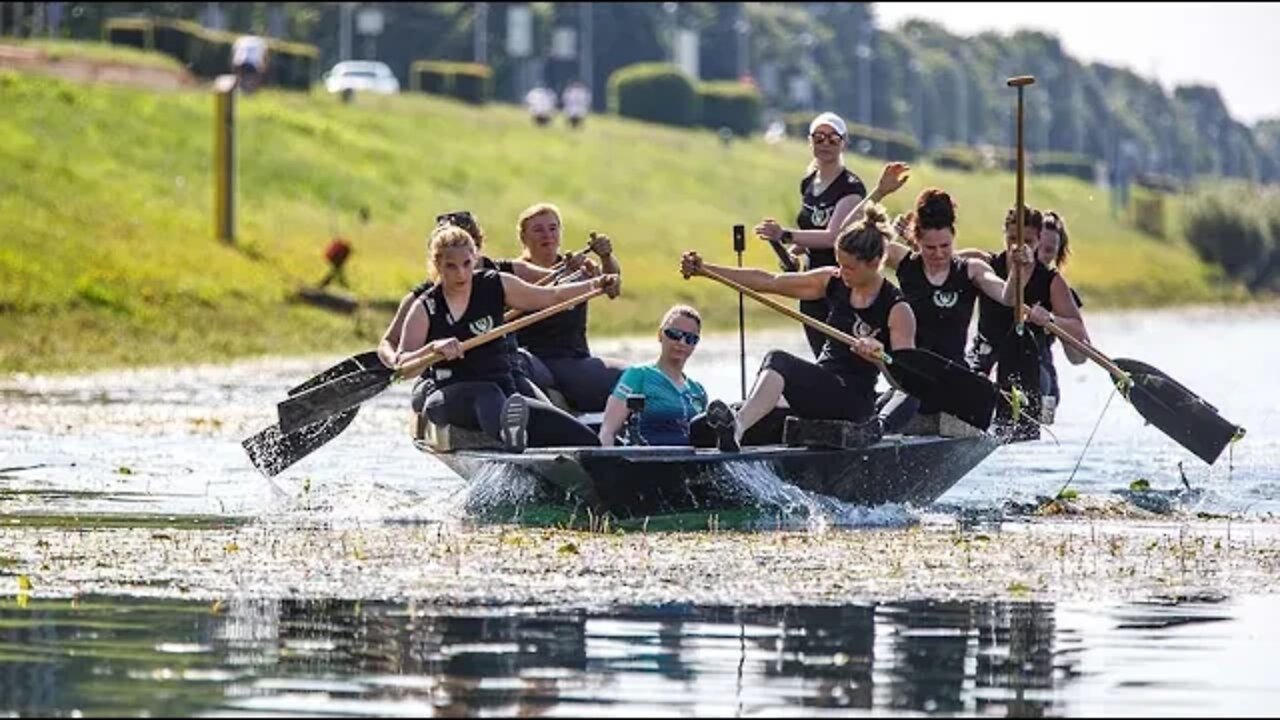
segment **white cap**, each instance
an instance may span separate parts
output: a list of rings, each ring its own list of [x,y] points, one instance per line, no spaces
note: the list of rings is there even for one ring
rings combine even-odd
[[[841,136],[847,135],[847,127],[843,119],[835,113],[827,111],[820,114],[811,121],[809,128],[810,135],[821,125],[828,125],[835,129]]]

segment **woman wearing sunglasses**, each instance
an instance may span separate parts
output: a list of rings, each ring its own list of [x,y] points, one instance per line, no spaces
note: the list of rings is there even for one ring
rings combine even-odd
[[[839,229],[853,219],[852,213],[868,193],[861,179],[845,166],[843,156],[847,133],[846,123],[836,113],[824,112],[813,119],[809,127],[809,144],[813,156],[800,186],[802,206],[794,229],[784,228],[773,218],[766,218],[755,227],[756,234],[767,241],[794,245],[793,252],[799,251],[808,255],[807,270],[836,265],[835,246]],[[829,311],[827,300],[820,298],[800,301],[800,309],[806,316],[825,321]],[[805,326],[805,332],[815,358],[820,355],[826,339],[822,334]],[[793,266],[782,269],[790,272],[798,268]]]
[[[627,404],[628,396],[641,395],[646,400],[638,419],[639,434],[647,445],[689,445],[690,421],[707,408],[707,395],[701,384],[685,376],[684,367],[700,339],[701,317],[695,309],[686,305],[676,305],[667,311],[662,320],[657,338],[660,345],[660,355],[655,363],[648,365],[633,365],[623,373],[607,401],[599,435],[600,443],[605,447],[615,445],[617,435],[632,413]]]

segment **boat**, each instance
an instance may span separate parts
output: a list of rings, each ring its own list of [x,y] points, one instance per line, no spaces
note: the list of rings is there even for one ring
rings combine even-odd
[[[505,481],[515,482],[518,477],[532,478],[537,488],[529,504],[547,503],[589,512],[599,517],[629,520],[685,513],[708,513],[740,510],[753,501],[740,479],[752,469],[763,470],[802,490],[861,507],[895,503],[923,506],[934,502],[995,450],[1001,442],[986,432],[918,435],[893,434],[861,447],[818,447],[783,444],[745,447],[739,453],[679,446],[651,446],[530,448],[521,453],[506,452],[492,440],[478,433],[421,422],[414,443],[418,449],[433,456],[462,478],[492,477],[493,469],[503,469]]]

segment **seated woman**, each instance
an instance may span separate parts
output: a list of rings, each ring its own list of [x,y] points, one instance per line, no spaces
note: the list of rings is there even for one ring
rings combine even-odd
[[[747,432],[773,411],[784,397],[790,407],[790,414],[804,418],[831,419],[859,422],[872,421],[880,433],[894,429],[913,415],[912,399],[901,393],[876,415],[876,389],[881,351],[914,347],[916,328],[914,313],[897,288],[880,273],[886,247],[893,235],[882,207],[875,203],[865,207],[864,216],[841,231],[836,247],[837,268],[821,268],[804,272],[770,273],[765,271],[704,264],[696,252],[686,252],[682,259],[682,275],[697,275],[704,267],[758,292],[770,293],[802,300],[826,299],[830,307],[825,323],[856,338],[851,347],[827,337],[816,364],[780,350],[770,351],[765,357],[751,393],[735,414],[722,401],[713,401],[691,430],[696,444],[703,444],[707,426],[714,432],[721,450],[736,450]]]
[[[588,307],[584,304],[521,330],[516,338],[529,364],[528,375],[548,394],[558,390],[572,409],[582,412],[599,412],[604,409],[608,397],[627,364],[621,360],[592,357],[587,341]],[[519,217],[517,228],[523,246],[522,265],[513,265],[512,270],[518,276],[530,282],[538,280],[530,264],[543,272],[566,259],[560,254],[562,224],[559,210],[553,205],[541,202],[525,210]],[[603,272],[616,276],[621,272],[608,237],[601,235],[594,239],[593,248],[600,257]],[[588,260],[587,267],[594,273],[595,264]]]
[[[1045,210],[1037,250],[1037,259],[1047,267],[1058,272],[1059,276],[1065,278],[1063,271],[1070,254],[1069,239],[1064,219],[1058,211]],[[1051,424],[1060,398],[1060,388],[1057,371],[1053,361],[1052,347],[1057,337],[1049,333],[1041,350],[1042,366],[1046,372],[1047,386],[1041,389],[1045,398],[1044,409],[1044,421]],[[1070,362],[1075,365],[1084,364],[1088,358],[1065,343],[1062,350]],[[1069,287],[1070,293],[1078,309],[1083,308],[1083,302],[1075,288]],[[1087,327],[1083,338],[1088,342]]]
[[[436,352],[447,359],[428,368],[414,387],[413,407],[434,423],[480,430],[503,443],[510,450],[520,452],[527,446],[598,446],[596,434],[573,417],[546,402],[527,398],[517,393],[509,348],[497,340],[463,352],[460,344],[502,324],[506,307],[532,312],[603,287],[614,297],[618,287],[617,276],[605,275],[590,280],[549,287],[534,286],[514,276],[492,270],[476,271],[477,255],[472,237],[462,228],[446,225],[433,232],[429,246],[430,266],[435,284],[414,302],[405,319],[396,358],[396,368]]]
[[[701,317],[695,309],[686,305],[677,305],[669,309],[662,319],[657,337],[661,348],[658,360],[650,365],[633,365],[623,373],[606,404],[599,436],[601,444],[606,447],[615,445],[618,432],[631,414],[626,402],[629,395],[642,395],[646,401],[638,419],[639,434],[647,445],[689,445],[690,421],[707,407],[707,395],[702,385],[684,375],[684,367],[696,347],[701,332]]]
[[[382,363],[388,367],[395,367],[405,318],[416,301],[434,285],[434,280],[428,279],[416,285],[402,298],[396,312],[378,345],[377,352]],[[513,374],[518,392],[528,397],[550,402],[548,398],[527,376],[524,363],[518,361],[518,346],[514,337],[509,335],[499,340],[513,355]],[[478,254],[482,248],[485,235],[474,216],[467,210],[438,215],[436,229],[452,225],[465,230],[472,238]],[[479,270],[500,270],[504,265],[509,273],[513,263],[506,261],[499,263],[484,255],[480,255],[478,261]],[[522,268],[527,275],[540,279],[541,269]]]

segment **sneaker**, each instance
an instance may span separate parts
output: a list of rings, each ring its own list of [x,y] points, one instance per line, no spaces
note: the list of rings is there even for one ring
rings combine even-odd
[[[501,418],[501,438],[505,450],[515,453],[523,453],[527,443],[527,427],[529,416],[529,406],[525,397],[517,393],[508,397],[503,406]]]
[[[709,426],[716,432],[718,449],[723,452],[738,452],[740,448],[736,438],[736,419],[732,411],[723,401],[716,399],[709,404],[706,411],[706,418]]]

